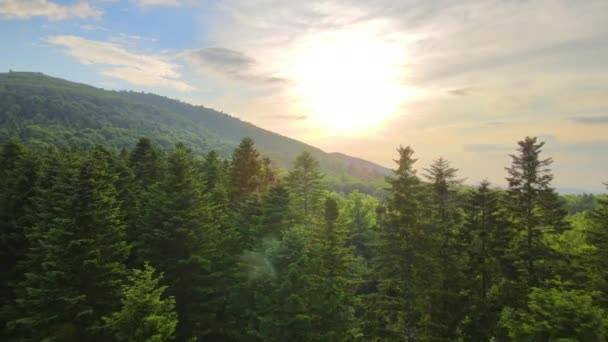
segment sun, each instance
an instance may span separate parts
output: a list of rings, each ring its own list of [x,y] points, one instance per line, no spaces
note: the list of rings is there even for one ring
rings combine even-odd
[[[291,96],[298,101],[298,109],[307,115],[312,124],[327,133],[342,134],[359,134],[366,131],[371,131],[385,122],[387,118],[394,114],[409,92],[402,84],[402,69],[406,57],[401,44],[378,32],[379,28],[373,25],[364,25],[346,30],[319,33],[311,35],[299,43],[292,56],[288,68],[289,77],[294,83]]]

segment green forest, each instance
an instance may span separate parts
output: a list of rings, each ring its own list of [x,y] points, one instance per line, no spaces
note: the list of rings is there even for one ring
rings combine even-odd
[[[261,128],[219,111],[202,106],[196,106],[154,94],[129,91],[110,91],[33,72],[0,73],[0,144],[16,136],[22,141],[40,145],[93,147],[100,144],[111,150],[133,147],[142,136],[151,138],[164,149],[171,149],[178,143],[185,143],[196,153],[207,153],[212,150],[227,159],[243,137],[250,137],[256,141],[257,148],[281,167],[289,167],[295,155],[306,150],[318,161],[323,172],[336,177],[347,176],[348,184],[361,190],[372,191],[362,183],[360,179],[381,179],[390,171],[383,167],[367,161],[337,153],[327,153],[315,147]]]
[[[486,181],[474,186],[463,184],[464,176],[445,158],[436,159],[428,168],[418,168],[412,147],[398,147],[393,172],[386,178],[385,189],[372,195],[348,189],[331,189],[317,158],[307,151],[298,155],[285,172],[257,148],[253,138],[243,138],[230,154],[195,149],[186,142],[167,147],[145,137],[123,148],[101,144],[41,144],[29,139],[6,139],[0,150],[0,286],[2,341],[576,341],[603,341],[608,339],[608,197],[589,195],[560,196],[552,186],[551,160],[542,154],[544,143],[528,136],[514,145],[510,165],[505,165],[506,188],[498,188]]]

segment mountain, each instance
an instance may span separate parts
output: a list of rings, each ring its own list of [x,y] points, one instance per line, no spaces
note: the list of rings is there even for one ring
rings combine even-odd
[[[247,136],[253,139],[261,153],[271,158],[281,167],[289,167],[297,154],[307,150],[319,161],[324,172],[335,175],[344,174],[363,179],[376,179],[386,175],[391,171],[374,163],[339,153],[327,153],[315,147],[261,128],[219,111],[202,106],[195,106],[179,101],[153,94],[128,91],[110,91],[33,72],[0,73],[0,143],[12,137],[17,137],[24,141],[38,142],[44,144],[90,146],[100,144],[115,148],[132,147],[140,137],[146,136],[167,149],[171,149],[177,142],[183,142],[201,154],[213,150],[227,158],[241,138]]]

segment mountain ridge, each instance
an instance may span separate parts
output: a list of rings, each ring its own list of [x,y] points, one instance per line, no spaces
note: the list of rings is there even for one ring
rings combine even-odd
[[[308,144],[254,125],[224,112],[203,106],[198,106],[152,93],[108,90],[35,72],[9,72],[0,74],[0,142],[17,135],[21,140],[62,145],[78,145],[109,144],[112,148],[132,147],[139,137],[148,136],[166,149],[170,149],[178,142],[184,142],[198,152],[203,153],[214,149],[224,157],[228,157],[241,138],[247,136],[253,139],[261,153],[271,158],[281,167],[289,167],[297,154],[307,149],[319,162],[324,173],[335,174],[344,173],[362,179],[380,178],[390,173],[389,169],[369,161],[337,152],[327,152]]]

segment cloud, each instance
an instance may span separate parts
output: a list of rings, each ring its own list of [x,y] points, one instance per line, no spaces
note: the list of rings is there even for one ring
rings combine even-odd
[[[114,43],[91,40],[69,35],[47,37],[46,41],[52,44],[61,46],[65,48],[65,53],[75,58],[81,63],[87,65],[98,65],[106,67],[101,73],[107,76],[124,80],[132,84],[150,87],[156,87],[172,88],[181,91],[189,91],[195,88],[189,84],[180,80],[181,75],[176,71],[180,65],[169,62],[166,57],[133,53],[128,51],[120,45]]]
[[[569,120],[578,123],[582,124],[601,125],[608,124],[608,116],[587,116],[585,117],[572,117],[567,119]]]
[[[282,114],[279,114],[275,115],[269,116],[269,118],[285,120],[297,120],[297,121],[301,120],[305,120],[309,117],[306,115],[290,115]]]
[[[128,44],[133,42],[142,41],[149,41],[154,42],[158,40],[155,38],[150,38],[137,35],[131,35],[123,33],[120,33],[117,35],[109,38],[110,41],[114,43],[121,44]]]
[[[188,50],[179,55],[194,68],[203,74],[211,72],[227,77],[234,80],[271,85],[279,85],[287,82],[287,80],[260,72],[254,70],[258,64],[256,60],[246,55],[241,52],[229,49],[216,47],[211,47],[207,48],[203,48]]]
[[[502,126],[506,123],[502,121],[488,121],[490,122],[486,122],[485,125],[488,126],[495,127]]]
[[[477,88],[471,87],[464,87],[466,88],[460,88],[451,90],[448,92],[452,95],[459,96],[469,96],[477,92],[478,90]]]
[[[491,0],[451,1],[339,0],[319,1],[242,0],[224,0],[212,9],[213,13],[201,17],[209,44],[235,48],[257,61],[255,67],[276,71],[296,87],[303,81],[288,72],[294,61],[326,36],[339,31],[355,32],[354,41],[369,48],[364,31],[357,32],[356,28],[370,26],[365,23],[381,22],[386,24],[373,33],[373,40],[397,46],[403,57],[399,63],[403,72],[398,81],[416,90],[388,120],[381,134],[367,132],[353,141],[307,132],[308,124],[314,122],[315,113],[295,111],[297,93],[287,91],[281,95],[287,104],[271,114],[308,113],[311,120],[273,120],[268,112],[269,104],[255,106],[256,98],[238,108],[254,118],[269,118],[265,127],[315,144],[325,150],[337,150],[369,158],[381,164],[389,164],[394,147],[402,143],[413,144],[423,159],[441,153],[460,167],[464,175],[474,179],[489,177],[498,184],[504,184],[504,165],[509,162],[508,155],[517,149],[516,142],[526,135],[550,134],[562,140],[548,139],[547,152],[564,151],[556,157],[556,181],[564,184],[599,183],[605,176],[605,167],[592,164],[591,158],[572,163],[562,162],[579,154],[564,142],[598,139],[605,137],[604,119],[597,119],[606,113],[608,42],[608,2],[604,0],[574,1],[562,0],[512,1]],[[312,59],[311,66],[321,64],[342,50],[339,45],[326,44]],[[337,68],[327,68],[327,74],[333,77],[338,69],[360,55],[351,53],[349,58],[338,58]],[[339,111],[347,101],[336,101],[336,96],[328,96]],[[348,78],[366,69],[360,68],[343,75]],[[479,163],[477,152],[493,162]],[[386,96],[382,92],[374,102],[381,104]],[[313,68],[304,67],[303,78]],[[592,145],[580,145],[579,149],[590,149]],[[586,123],[586,128],[572,122]],[[327,83],[315,80],[321,87]]]
[[[136,1],[139,6],[180,6],[184,4],[184,0],[138,0]]]
[[[81,25],[80,28],[85,31],[110,31],[109,29],[103,26],[97,25],[93,25],[87,24],[85,25]]]
[[[515,148],[511,145],[493,144],[465,144],[464,143],[463,148],[465,152],[475,152],[473,153],[482,152],[501,152],[510,151],[514,149]]]
[[[89,18],[100,18],[102,15],[102,11],[84,2],[79,2],[69,5],[62,5],[46,0],[0,0],[0,19],[28,19],[34,17],[45,17],[50,20],[64,20],[72,18],[78,18],[82,19]]]

